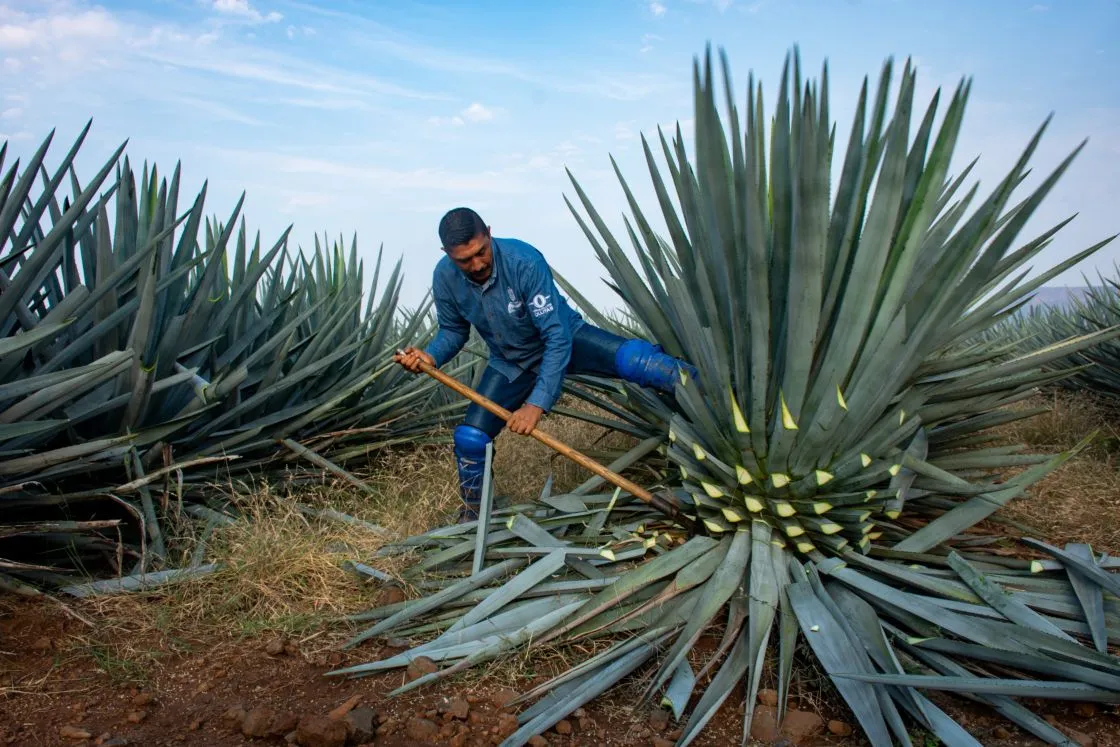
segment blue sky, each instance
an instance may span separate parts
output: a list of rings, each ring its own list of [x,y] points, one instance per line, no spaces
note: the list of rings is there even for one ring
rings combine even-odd
[[[570,0],[566,2],[382,2],[348,0],[120,0],[0,0],[0,134],[18,156],[30,152],[55,127],[54,164],[90,116],[95,123],[78,165],[86,177],[127,137],[133,161],[154,160],[166,174],[181,159],[185,190],[192,194],[209,179],[208,213],[226,216],[244,189],[248,224],[268,244],[291,222],[294,242],[309,248],[315,233],[358,238],[361,253],[371,259],[383,242],[388,258],[404,257],[406,302],[415,303],[427,289],[438,252],[437,223],[444,210],[463,203],[479,210],[498,236],[516,236],[534,244],[596,303],[615,305],[592,250],[562,200],[573,194],[563,168],[570,168],[603,213],[620,229],[623,199],[607,158],[612,154],[644,203],[656,213],[637,135],[678,123],[691,132],[691,61],[708,43],[728,50],[740,104],[749,69],[761,77],[770,107],[784,55],[795,42],[812,76],[828,57],[838,141],[847,141],[852,107],[864,74],[876,79],[884,58],[915,58],[922,108],[938,85],[950,92],[963,74],[975,79],[956,164],[981,156],[976,174],[985,192],[1001,177],[1048,112],[1056,115],[1035,161],[1036,173],[1046,172],[1086,136],[1090,142],[1029,228],[1036,232],[1075,211],[1081,214],[1034,264],[1041,270],[1120,229],[1120,88],[1112,74],[1120,68],[1120,1],[944,0]],[[1112,271],[1119,245],[1108,247],[1055,284],[1080,284],[1080,272]]]

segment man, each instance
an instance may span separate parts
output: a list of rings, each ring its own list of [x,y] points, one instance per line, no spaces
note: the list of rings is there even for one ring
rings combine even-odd
[[[557,291],[550,268],[541,253],[531,245],[513,238],[492,238],[490,228],[474,210],[462,207],[451,210],[440,221],[438,231],[444,253],[433,272],[433,292],[439,330],[425,350],[409,347],[395,360],[411,372],[419,372],[420,360],[439,368],[457,355],[468,340],[472,324],[489,347],[490,357],[477,391],[511,412],[509,431],[528,436],[560,397],[565,373],[617,378],[672,393],[681,367],[695,376],[695,368],[644,340],[623,338],[587,323]],[[454,448],[463,503],[460,522],[477,520],[486,448],[501,432],[503,421],[472,402],[454,433]]]

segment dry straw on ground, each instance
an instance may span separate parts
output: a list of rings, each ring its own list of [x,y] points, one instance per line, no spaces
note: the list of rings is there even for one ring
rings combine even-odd
[[[243,513],[243,520],[217,529],[206,543],[204,560],[222,565],[217,572],[193,581],[151,592],[95,598],[78,605],[82,612],[99,618],[96,634],[81,646],[113,645],[113,641],[159,638],[198,639],[231,642],[279,632],[302,636],[318,635],[326,646],[346,634],[346,626],[337,625],[338,617],[375,606],[378,598],[377,584],[365,583],[345,567],[345,560],[368,562],[386,540],[406,537],[454,521],[460,507],[457,478],[450,443],[439,445],[392,449],[380,453],[359,476],[374,490],[371,496],[325,475],[321,483],[288,490],[281,486],[259,486],[249,493],[226,487],[227,498]],[[496,493],[500,498],[522,500],[536,497],[551,470],[557,491],[574,487],[589,477],[584,471],[532,439],[504,432],[498,439],[496,454]],[[580,420],[556,416],[545,419],[542,428],[578,448],[628,448],[634,440]],[[362,527],[308,516],[297,509],[296,503],[315,508],[330,508],[384,528],[385,534],[373,533]],[[377,568],[393,575],[411,559],[408,555],[374,562]],[[188,542],[184,556],[189,557],[194,548]]]
[[[1001,513],[1006,517],[1023,523],[1037,530],[1037,536],[1059,546],[1067,542],[1086,542],[1097,552],[1120,553],[1120,524],[1113,520],[1120,512],[1120,415],[1113,405],[1084,393],[1075,394],[1060,392],[1040,395],[1022,406],[1050,408],[1048,412],[1006,426],[1000,433],[1008,443],[1023,443],[1036,452],[1054,453],[1072,447],[1088,434],[1096,431],[1098,435],[1094,443],[1032,488],[1025,497],[1013,502]]]

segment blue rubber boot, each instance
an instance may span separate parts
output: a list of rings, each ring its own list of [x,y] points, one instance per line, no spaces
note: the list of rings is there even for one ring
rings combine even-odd
[[[456,427],[454,434],[454,452],[460,484],[460,496],[464,505],[460,512],[459,523],[478,521],[481,501],[481,494],[485,470],[486,448],[491,439],[485,432],[473,426],[464,424]]]
[[[682,369],[695,383],[699,383],[698,370],[689,363],[665,353],[662,347],[639,339],[629,339],[618,348],[615,358],[615,364],[620,377],[637,385],[650,387],[672,394],[679,379],[679,373]]]

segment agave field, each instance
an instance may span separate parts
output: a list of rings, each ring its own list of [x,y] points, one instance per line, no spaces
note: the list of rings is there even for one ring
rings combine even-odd
[[[1103,330],[1120,324],[1120,267],[1114,267],[1113,277],[1098,276],[1099,283],[1089,284],[1084,298],[1072,298],[1067,306],[1035,306],[1014,316],[987,332],[985,340],[1005,343],[1009,350],[1028,350],[1053,344],[1069,337]],[[1090,392],[1113,403],[1120,399],[1120,346],[1114,338],[1050,363],[1050,369],[1066,374],[1056,382],[1066,389],[1077,392]]]
[[[116,575],[174,569],[175,551],[163,534],[165,525],[193,517],[222,522],[227,510],[214,486],[269,480],[299,483],[327,459],[336,472],[383,446],[424,439],[463,405],[433,383],[410,376],[390,361],[402,340],[423,340],[435,331],[429,301],[410,311],[399,308],[400,264],[383,278],[380,252],[365,300],[365,269],[354,245],[316,243],[312,256],[290,250],[286,232],[269,246],[247,232],[239,201],[225,221],[205,217],[206,188],[181,206],[179,170],[162,179],[154,166],[138,175],[119,149],[87,184],[81,181],[72,164],[90,125],[53,171],[44,164],[53,133],[25,164],[12,163],[0,184],[0,438],[0,582],[10,588],[73,583],[72,569],[111,568]],[[460,371],[478,366],[474,358],[456,361]]]
[[[1018,698],[1120,702],[1120,662],[1108,648],[1120,634],[1120,579],[1110,572],[1118,562],[1081,543],[1057,547],[1023,536],[1014,555],[987,520],[1078,450],[1048,457],[992,444],[991,428],[1034,413],[1007,407],[1069,374],[1062,368],[1116,339],[1115,323],[1048,324],[1048,335],[1009,351],[1005,340],[984,335],[1013,316],[1037,288],[1107,244],[1089,247],[1028,281],[1022,269],[1062,227],[1022,239],[1024,226],[1077,153],[1064,160],[1029,193],[1017,198],[1044,125],[1009,172],[986,197],[949,169],[970,93],[968,80],[953,91],[936,127],[940,93],[921,110],[914,97],[916,73],[906,64],[890,107],[893,65],[888,61],[874,90],[864,82],[837,184],[829,184],[835,144],[826,67],[818,81],[803,81],[797,56],[787,61],[771,113],[752,77],[740,108],[723,58],[726,109],[720,109],[711,55],[695,68],[695,140],[691,158],[681,133],[643,144],[667,237],[659,236],[618,172],[630,208],[625,251],[574,178],[574,213],[626,308],[610,318],[596,312],[569,282],[564,287],[595,323],[642,333],[698,366],[699,380],[682,379],[671,398],[617,383],[587,381],[591,397],[628,424],[640,420],[657,433],[613,466],[620,468],[660,448],[669,465],[662,482],[703,529],[691,536],[643,503],[595,483],[559,496],[546,484],[539,500],[498,509],[487,523],[434,530],[388,546],[382,552],[420,551],[409,579],[424,595],[352,617],[367,626],[348,645],[386,634],[420,640],[398,656],[339,669],[329,676],[365,677],[427,656],[439,669],[398,688],[403,693],[516,651],[602,639],[598,652],[521,696],[520,728],[502,744],[519,745],[624,680],[639,683],[638,707],[664,704],[682,724],[681,745],[691,743],[732,693],[745,692],[745,740],[763,679],[775,683],[783,715],[797,646],[810,648],[874,745],[910,744],[909,725],[917,723],[948,745],[980,744],[925,694],[945,690],[978,701],[1049,744],[1072,744],[1066,735],[1028,709]],[[708,628],[724,631],[714,653],[701,657],[695,645]]]
[[[670,396],[615,381],[575,376],[566,388],[599,410],[558,409],[633,436],[638,444],[608,465],[617,472],[640,465],[696,524],[693,532],[597,477],[565,493],[545,482],[536,500],[500,504],[480,520],[395,539],[361,564],[375,576],[379,558],[406,554],[410,564],[399,580],[412,598],[352,615],[351,649],[383,636],[409,640],[411,647],[391,657],[333,669],[328,678],[364,677],[405,667],[421,656],[438,666],[393,692],[413,691],[500,658],[560,646],[572,652],[563,673],[520,694],[518,728],[502,745],[522,745],[613,687],[637,687],[636,708],[663,705],[680,727],[679,746],[694,742],[729,698],[743,698],[745,743],[763,686],[777,690],[779,721],[786,711],[798,649],[818,660],[871,745],[909,744],[916,725],[951,746],[981,744],[934,700],[949,692],[982,705],[1048,744],[1071,745],[1071,739],[1028,707],[1041,699],[1119,704],[1120,561],[1079,542],[1055,546],[1011,530],[998,513],[1090,442],[1054,456],[1001,445],[993,429],[1039,412],[1017,406],[1043,387],[1068,386],[1115,393],[1120,304],[1112,281],[1067,310],[1020,312],[1035,290],[1107,245],[1109,237],[1030,278],[1025,269],[1066,223],[1024,237],[1024,229],[1080,148],[1022,193],[1045,123],[987,195],[951,168],[972,84],[918,102],[915,69],[886,62],[875,86],[865,79],[845,144],[830,117],[828,68],[806,81],[796,53],[787,59],[769,111],[753,75],[738,105],[726,58],[714,66],[710,54],[695,63],[695,139],[690,148],[680,132],[642,141],[657,205],[640,205],[615,165],[629,212],[623,237],[612,232],[574,175],[572,209],[623,308],[601,314],[564,278],[559,284],[592,322],[624,334],[643,336],[697,365]],[[430,307],[400,308],[400,263],[382,284],[380,258],[368,294],[356,247],[317,242],[313,256],[289,250],[286,233],[268,248],[247,234],[239,203],[224,222],[203,217],[204,191],[181,211],[177,171],[168,182],[146,167],[138,179],[121,150],[84,186],[72,166],[81,138],[54,171],[43,166],[49,139],[23,168],[11,165],[0,184],[0,565],[5,586],[72,584],[75,569],[97,564],[119,575],[177,567],[163,528],[186,517],[217,523],[232,510],[216,487],[268,480],[297,484],[324,469],[362,487],[346,468],[380,448],[434,438],[465,403],[389,361],[401,344],[422,344],[435,329]],[[478,375],[482,359],[472,347],[448,368],[468,383]],[[489,473],[483,505],[495,499]],[[697,645],[716,630],[714,647]]]

